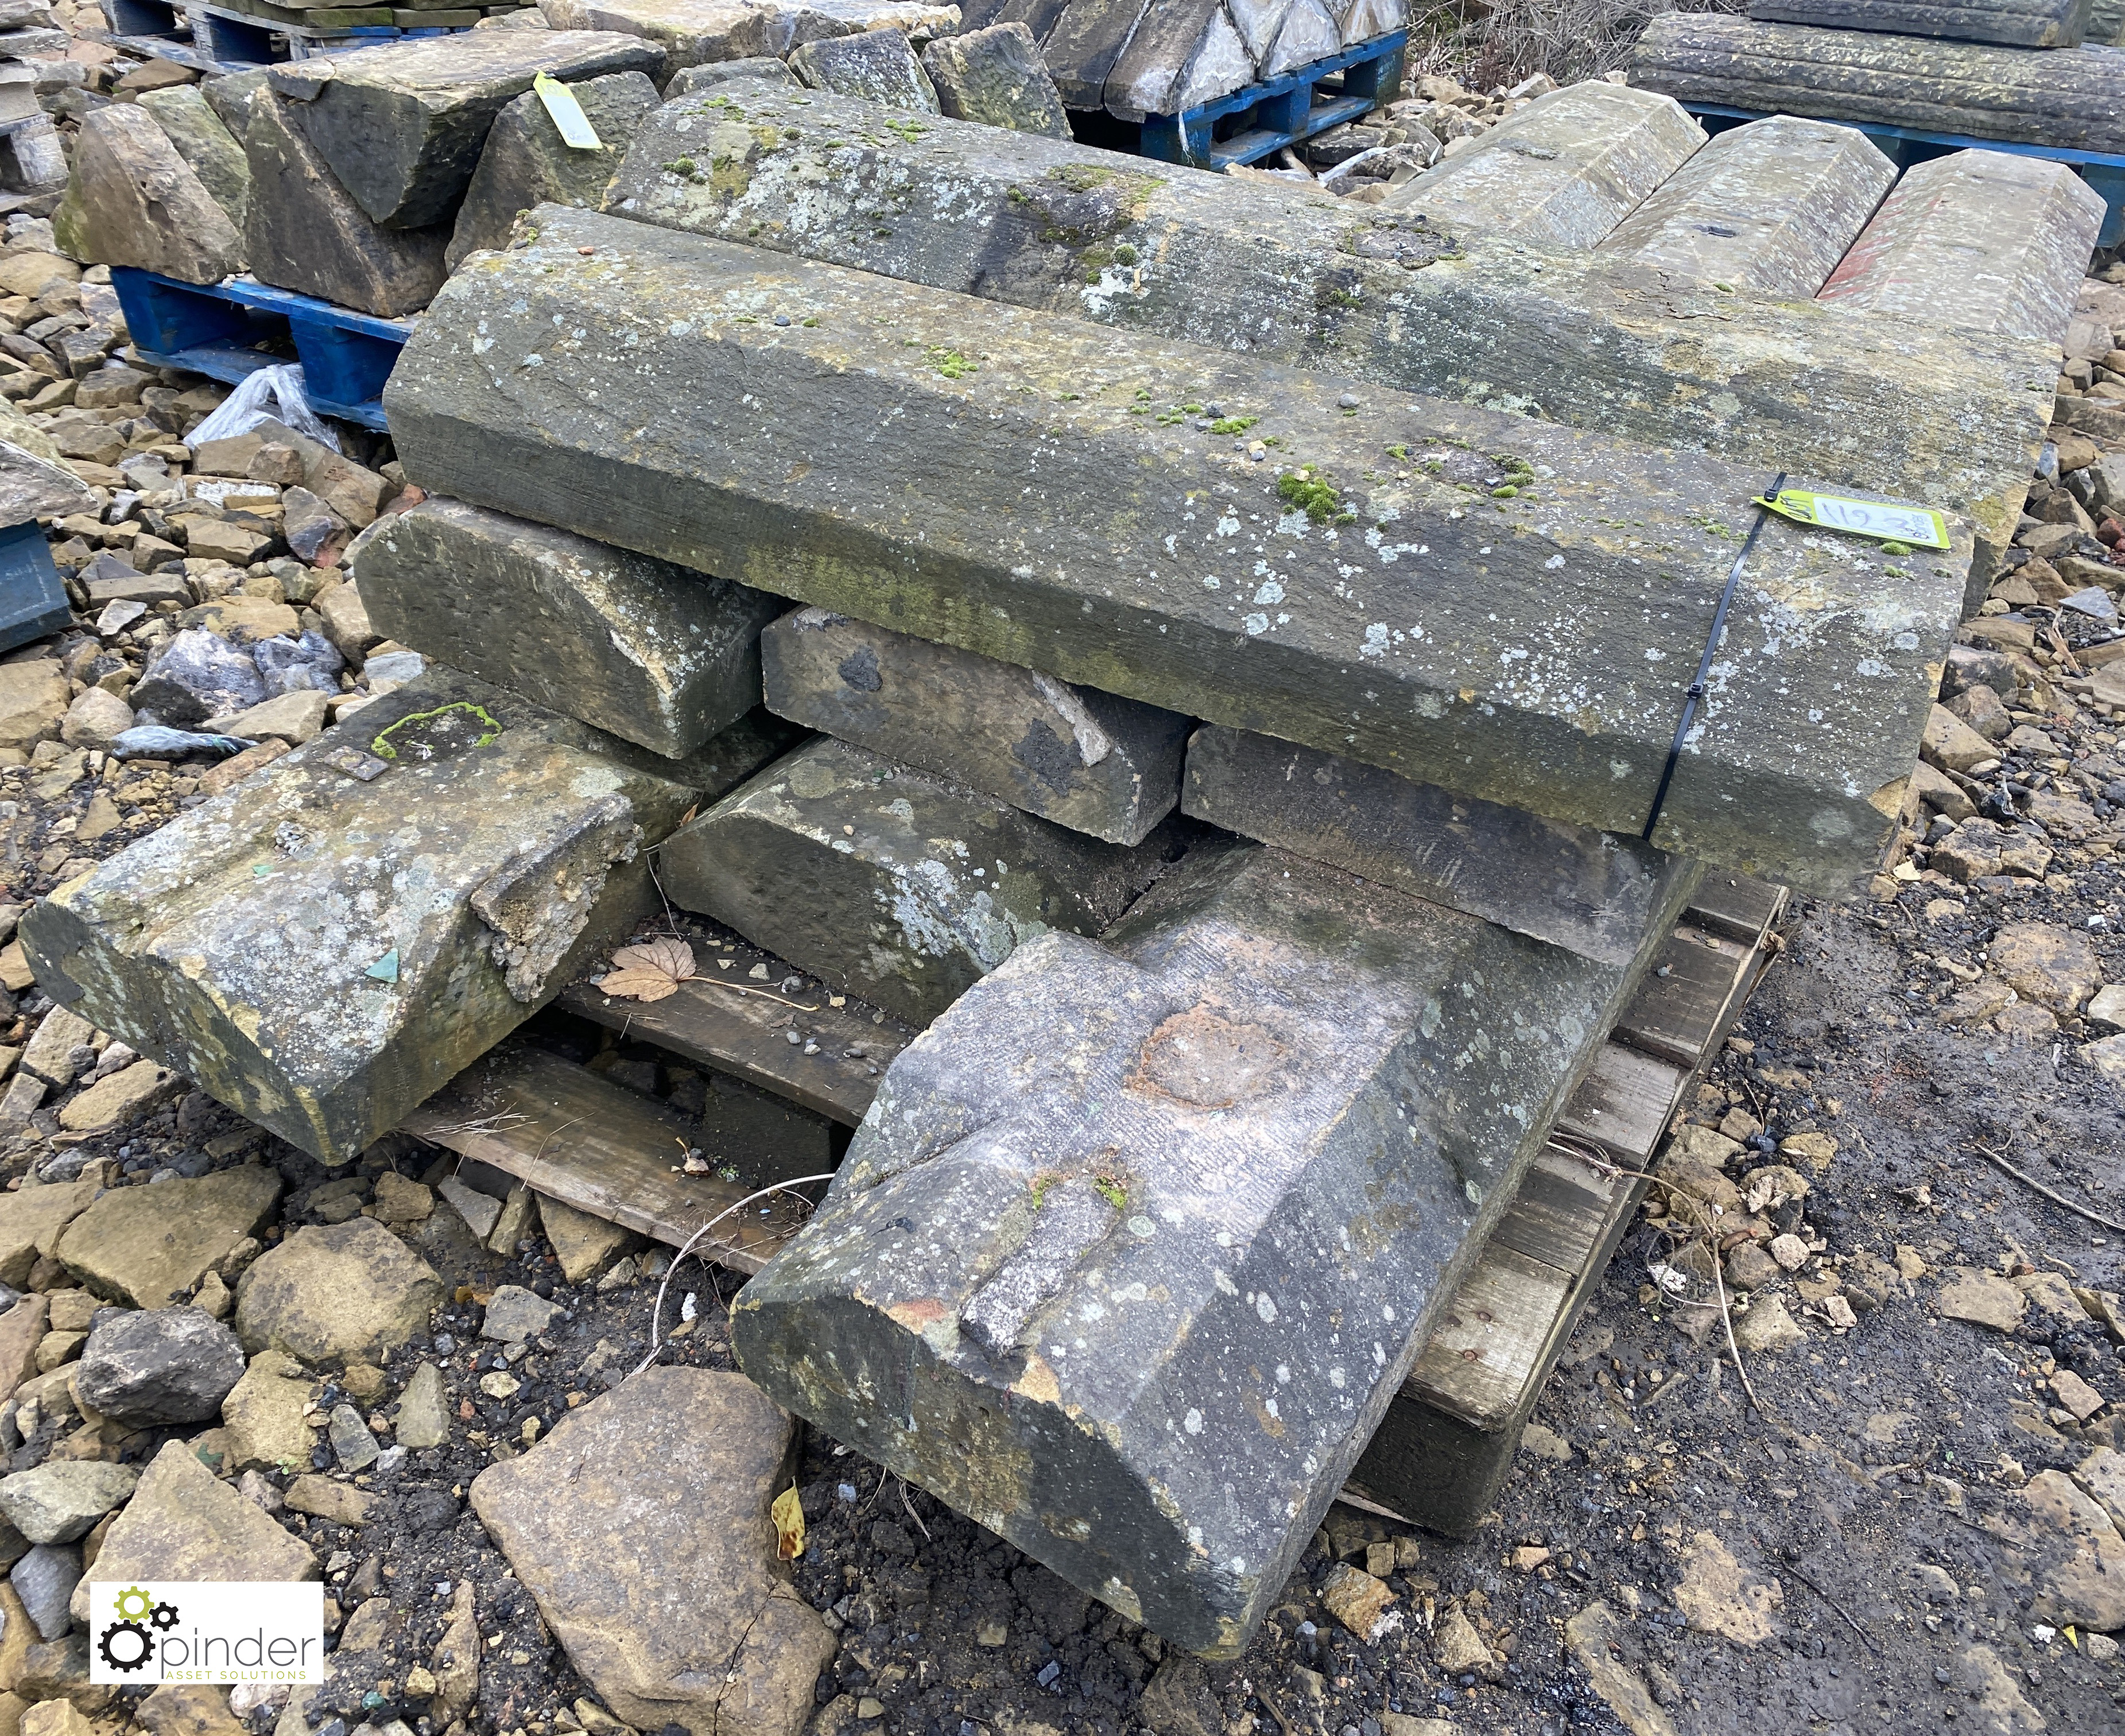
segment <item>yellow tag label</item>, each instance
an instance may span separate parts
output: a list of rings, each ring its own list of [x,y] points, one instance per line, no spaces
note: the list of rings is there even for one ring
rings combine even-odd
[[[543,70],[535,77],[534,88],[567,145],[579,149],[602,149],[601,142],[572,89]]]
[[[1781,490],[1775,498],[1760,498],[1754,502],[1796,522],[1908,546],[1946,550],[1951,546],[1947,525],[1942,514],[1921,507],[1816,493],[1791,488]]]

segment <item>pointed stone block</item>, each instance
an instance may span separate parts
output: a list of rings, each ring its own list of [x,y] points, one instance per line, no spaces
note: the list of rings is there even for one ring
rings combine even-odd
[[[1009,23],[937,39],[926,49],[921,60],[944,114],[968,121],[1066,139],[1072,137],[1067,112],[1030,30],[1023,23]]]
[[[868,101],[893,110],[940,113],[938,97],[902,31],[890,26],[855,35],[824,38],[799,46],[788,59],[791,69],[806,87]]]
[[[22,939],[47,992],[136,1048],[177,1068],[217,1098],[323,1159],[351,1158],[543,1004],[635,917],[649,893],[643,848],[658,841],[704,791],[653,757],[470,679],[440,672],[390,694],[60,889],[25,918]]]
[[[1015,309],[582,212],[540,207],[535,243],[468,263],[418,328],[385,394],[401,462],[421,486],[565,527],[1173,711],[1298,741],[1548,818],[1624,833],[1647,828],[1679,719],[1762,472],[1493,413],[1420,400],[1363,419],[1344,413],[1351,380]],[[1656,845],[1793,885],[1848,889],[1892,827],[1960,608],[1970,545],[1882,566],[1783,521],[1764,531],[1725,630],[1722,678],[1699,711],[1656,818]],[[1279,442],[1278,463],[1253,463],[1207,415],[1212,404]],[[1783,611],[1807,597],[1810,631],[1793,634]]]
[[[659,854],[659,884],[676,904],[710,916],[834,986],[918,1025],[931,1021],[1026,940],[1053,928],[1081,934],[1102,931],[1151,883],[1175,849],[1171,828],[1133,847],[1106,845],[841,742],[820,738],[777,762],[670,837]]]
[[[1706,141],[1703,129],[1672,97],[1594,80],[1551,92],[1485,133],[1466,149],[1388,196],[1383,208],[1422,217],[1431,224],[1482,229],[1553,247],[1581,249],[1595,247],[1680,167]]]
[[[1105,107],[1119,118],[1139,121],[1147,114],[1166,114],[1178,111],[1176,97],[1199,43],[1215,19],[1222,21],[1237,44],[1239,35],[1223,17],[1221,0],[1162,0],[1162,3],[1148,7],[1109,74],[1103,95]],[[1239,58],[1251,81],[1254,65],[1241,44]]]
[[[1066,105],[1074,109],[1097,109],[1102,106],[1109,78],[1149,7],[1147,0],[1070,0],[1048,32],[1041,36],[1043,55]]]
[[[766,705],[780,715],[1112,843],[1139,843],[1178,801],[1189,719],[1173,713],[1086,688],[1070,686],[1030,670],[817,608],[794,611],[766,629],[761,647]]]
[[[1821,291],[1822,300],[1849,308],[1997,333],[2056,345],[2065,334],[2105,209],[2104,200],[2065,164],[2001,152],[1967,150],[1928,161],[1907,172]]]
[[[370,220],[304,137],[290,105],[268,90],[262,90],[253,97],[243,138],[252,186],[244,235],[252,271],[261,281],[383,317],[400,317],[425,308],[446,277],[447,228],[384,229]]]
[[[1175,1646],[1218,1658],[1237,1656],[1274,1602],[1420,1348],[1468,1248],[1487,1233],[1642,965],[1608,966],[1281,852],[1236,844],[1191,856],[1100,944],[1054,932],[1026,943],[898,1057],[817,1214],[737,1299],[732,1340],[744,1370],[778,1402],[943,1499]]]
[[[629,71],[580,81],[570,87],[601,143],[595,150],[568,146],[536,92],[527,92],[506,105],[492,126],[459,213],[445,260],[453,271],[469,252],[506,245],[515,217],[543,202],[596,208],[643,119],[660,101],[655,87],[645,73]]]
[[[364,604],[376,631],[425,655],[668,757],[688,756],[757,705],[761,693],[759,631],[783,606],[765,594],[549,527],[444,499],[432,499],[379,521],[349,550]]]
[[[1678,883],[1695,881],[1697,870],[1633,837],[1566,826],[1522,812],[1467,799],[1370,766],[1251,733],[1204,725],[1190,742],[1182,804],[1189,816],[1472,915],[1609,965],[1628,965],[1656,913],[1674,904]]]
[[[1430,227],[1294,186],[1218,175],[940,118],[926,125],[918,154],[885,127],[892,111],[833,95],[723,90],[725,106],[669,103],[646,124],[609,195],[608,209],[651,222],[1091,322],[1202,342],[1364,379],[1377,391],[1405,391],[1510,408],[1654,445],[1705,448],[1773,474],[1804,470],[1894,498],[1921,498],[1973,518],[1987,551],[2005,549],[2015,532],[2057,365],[2055,348],[1808,304],[1773,304],[1666,281],[1649,294],[1647,272],[1599,253],[1548,252],[1473,229]],[[681,158],[734,164],[738,172],[687,177],[664,167]],[[875,221],[878,196],[892,200],[892,224]]]
[[[1623,260],[1724,285],[1732,289],[1787,299],[1812,298],[1837,267],[1896,181],[1896,168],[1873,142],[1854,128],[1779,116],[1716,134],[1600,244],[1601,251]]]
[[[249,198],[249,168],[243,149],[196,85],[182,85],[142,93],[135,101],[154,120],[240,233],[244,225]]]
[[[1268,52],[1262,58],[1259,76],[1266,80],[1335,53],[1341,45],[1342,35],[1327,6],[1320,0],[1293,0]]]
[[[390,229],[416,230],[449,220],[474,174],[489,126],[504,106],[530,90],[541,71],[568,83],[630,70],[653,73],[662,66],[661,53],[638,38],[615,32],[482,31],[426,38],[276,65],[269,71],[270,87],[300,108],[299,125],[318,153],[370,220]]]
[[[59,220],[82,257],[107,265],[133,267],[192,283],[214,283],[243,267],[243,238],[156,121],[135,105],[113,105],[82,116],[66,200],[68,214]]]

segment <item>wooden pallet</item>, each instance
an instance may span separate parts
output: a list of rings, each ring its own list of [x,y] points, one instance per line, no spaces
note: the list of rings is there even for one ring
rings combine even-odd
[[[1646,1184],[1633,1177],[1606,1174],[1575,1153],[1592,1150],[1624,1170],[1646,1170],[1687,1091],[1720,1048],[1775,946],[1769,934],[1786,900],[1784,889],[1716,874],[1701,888],[1553,1131],[1551,1145],[1532,1165],[1513,1202],[1472,1265],[1351,1477],[1348,1490],[1365,1503],[1449,1536],[1468,1536],[1478,1526],[1505,1479],[1539,1393],[1633,1214]]]
[[[315,410],[380,431],[385,428],[381,391],[413,328],[409,321],[380,318],[237,276],[214,285],[194,285],[130,267],[115,267],[111,276],[134,344],[144,361],[236,384],[262,367],[294,360],[302,366],[306,391]]]
[[[1143,121],[1139,151],[1147,158],[1219,170],[1253,163],[1328,129],[1356,119],[1397,95],[1402,83],[1408,32],[1401,30],[1172,116],[1151,116]]]

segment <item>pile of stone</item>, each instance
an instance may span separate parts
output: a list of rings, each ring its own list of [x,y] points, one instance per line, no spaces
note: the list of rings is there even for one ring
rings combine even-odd
[[[1557,87],[1546,74],[1535,74],[1520,83],[1482,93],[1468,91],[1453,78],[1425,74],[1415,81],[1415,95],[1388,102],[1373,116],[1334,127],[1314,136],[1302,149],[1307,168],[1256,168],[1246,172],[1317,179],[1325,190],[1369,204],[1381,201],[1390,189],[1471,147],[1474,140]]]

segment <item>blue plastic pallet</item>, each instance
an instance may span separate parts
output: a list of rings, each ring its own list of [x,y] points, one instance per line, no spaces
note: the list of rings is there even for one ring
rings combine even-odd
[[[2107,213],[2096,245],[2108,249],[2125,238],[2125,154],[2095,153],[2071,148],[2033,144],[1831,117],[1807,117],[1827,120],[1830,124],[1853,127],[1870,138],[1901,170],[1950,151],[1972,149],[2033,157],[2073,165],[2090,187],[2104,200]],[[1691,102],[1684,105],[1694,116],[1735,125],[1767,118],[1767,113],[1723,106]]]
[[[111,42],[213,73],[235,72],[335,51],[451,33],[470,26],[404,27],[383,25],[308,27],[290,21],[266,19],[195,0],[103,0],[112,24]],[[189,31],[190,45],[178,39]]]
[[[0,529],[0,652],[48,636],[68,625],[70,617],[68,601],[42,530],[33,521]]]
[[[382,432],[386,427],[380,399],[383,388],[413,328],[410,323],[365,314],[239,276],[211,285],[191,285],[137,268],[114,267],[111,275],[134,346],[145,361],[236,384],[258,369],[294,359],[303,368],[306,390],[315,410]]]
[[[1140,154],[1159,160],[1219,170],[1252,162],[1369,112],[1381,102],[1392,100],[1402,83],[1408,32],[1391,33],[1171,116],[1147,116],[1143,124]],[[1320,88],[1331,78],[1339,81],[1336,89]]]

